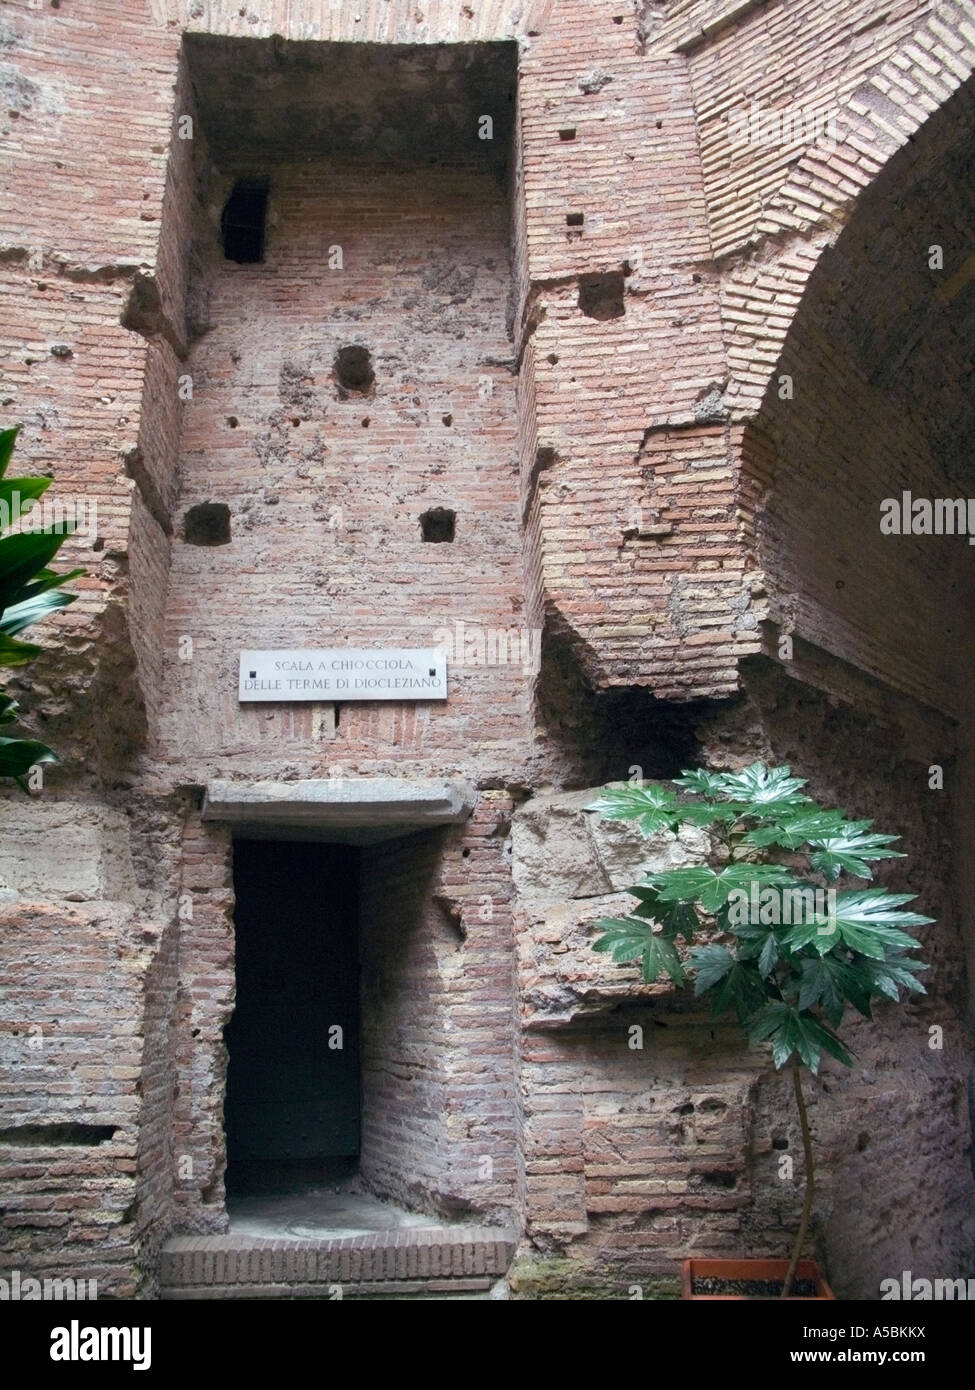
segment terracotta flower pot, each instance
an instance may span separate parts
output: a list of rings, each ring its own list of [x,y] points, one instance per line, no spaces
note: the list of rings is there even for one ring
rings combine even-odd
[[[683,1299],[712,1301],[721,1300],[776,1300],[780,1295],[771,1291],[746,1292],[748,1284],[784,1282],[790,1263],[788,1259],[704,1259],[694,1258],[683,1261],[681,1277]],[[814,1285],[816,1293],[792,1294],[787,1301],[835,1300],[835,1295],[813,1260],[801,1260],[797,1267],[795,1283],[806,1280]],[[729,1291],[694,1292],[695,1282],[706,1281],[722,1281]]]

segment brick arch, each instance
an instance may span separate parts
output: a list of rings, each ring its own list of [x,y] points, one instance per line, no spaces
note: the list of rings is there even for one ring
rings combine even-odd
[[[900,141],[874,179],[842,208],[842,224],[767,246],[738,272],[768,298],[768,332],[754,335],[763,366],[739,393],[739,499],[762,623],[766,660],[741,663],[743,682],[770,727],[776,756],[837,787],[840,801],[900,834],[908,859],[881,876],[891,886],[935,900],[942,884],[947,890],[924,937],[930,997],[954,1001],[951,1026],[964,1038],[961,1010],[970,1009],[975,947],[969,911],[975,872],[970,811],[975,774],[970,718],[975,552],[963,535],[884,535],[880,527],[880,503],[905,491],[928,500],[975,497],[975,473],[964,451],[975,429],[970,341],[975,337],[975,204],[971,131],[975,125],[975,82],[967,80]],[[904,1165],[878,1149],[871,1161],[871,1188],[867,1202],[850,1157],[834,1166],[824,1215],[822,1244],[825,1260],[852,1273],[843,1296],[876,1297],[876,1269],[897,1262],[908,1225],[887,1175]],[[936,1201],[948,1215],[935,1223],[950,1243],[959,1229],[965,1251],[971,1198],[968,1166],[939,1159]],[[883,1059],[898,1098],[924,1089],[927,1059],[910,1023]],[[968,1143],[967,1126],[942,1109],[939,1120],[947,1145]],[[943,1091],[962,1096],[971,1050],[960,1044],[957,1073]],[[930,246],[943,246],[943,269],[930,265]],[[778,377],[792,377],[792,399],[780,395]],[[839,1103],[859,1115],[862,1091]],[[869,1233],[859,1214],[871,1205]],[[921,1105],[938,1109],[931,1093]]]
[[[918,18],[909,6],[895,6],[883,26],[862,7],[815,5],[776,32],[768,21],[780,6],[724,5],[713,30],[704,31],[705,14],[683,6],[683,27],[667,26],[654,38],[648,51],[674,50],[685,53],[698,119],[712,249],[720,271],[722,312],[730,373],[727,402],[735,418],[746,419],[758,408],[769,379],[767,364],[777,355],[814,265],[854,215],[855,207],[893,158],[910,146],[924,126],[970,78],[975,66],[975,27],[961,2],[942,0]],[[756,99],[770,110],[808,109],[835,115],[835,146],[821,138],[809,143],[797,158],[794,149],[734,148],[729,132],[729,114]],[[800,28],[816,19],[825,27],[803,46],[809,57],[809,75],[790,78],[786,102],[781,98],[783,54],[767,53],[766,45],[796,45]],[[752,63],[764,53],[764,68],[753,74]],[[856,46],[865,34],[873,36],[862,52]]]
[[[975,496],[969,441],[975,429],[970,341],[975,337],[975,260],[970,242],[975,213],[970,132],[975,121],[975,80],[957,90],[894,156],[856,202],[843,231],[819,254],[787,331],[760,409],[743,430],[741,495],[754,562],[766,575],[768,618],[806,643],[954,720],[966,706],[967,618],[975,593],[975,556],[963,537],[881,535],[880,502],[905,491],[930,499]],[[941,247],[943,266],[932,265],[931,247]]]

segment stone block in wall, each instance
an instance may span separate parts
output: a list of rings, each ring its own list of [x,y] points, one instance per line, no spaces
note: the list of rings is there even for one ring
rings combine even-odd
[[[14,892],[46,901],[65,899],[73,901],[111,900],[131,902],[136,892],[127,817],[114,809],[70,801],[35,800],[22,796],[6,801],[3,813],[4,834],[0,840],[0,878]]]
[[[625,890],[649,871],[703,862],[708,846],[706,835],[695,827],[682,827],[677,836],[666,831],[647,837],[629,823],[609,821],[586,809],[598,796],[598,788],[534,798],[517,811],[512,823],[512,872],[515,889],[520,993],[523,1022],[526,1027],[561,1027],[584,1015],[602,1012],[624,1001],[648,998],[670,990],[670,984],[644,985],[638,966],[621,966],[591,948],[598,933],[594,924],[603,916],[624,915],[637,904]]]

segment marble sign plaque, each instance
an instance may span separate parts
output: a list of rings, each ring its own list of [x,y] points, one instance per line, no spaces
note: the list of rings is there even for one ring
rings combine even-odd
[[[395,701],[444,700],[447,696],[447,661],[444,649],[347,649],[246,651],[240,653],[239,701],[282,702],[311,701],[333,703],[356,701]]]

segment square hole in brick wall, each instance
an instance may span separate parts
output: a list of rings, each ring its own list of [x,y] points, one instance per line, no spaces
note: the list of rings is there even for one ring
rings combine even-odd
[[[624,277],[622,271],[581,277],[579,281],[578,307],[585,316],[598,320],[607,320],[623,316],[625,312],[624,295]]]
[[[183,524],[183,537],[186,543],[199,546],[218,546],[228,544],[231,540],[230,510],[228,505],[223,503],[207,502],[195,504],[189,507],[184,515]]]
[[[426,542],[439,543],[446,543],[453,542],[455,536],[456,514],[453,510],[439,507],[428,510],[420,516],[422,541]]]

